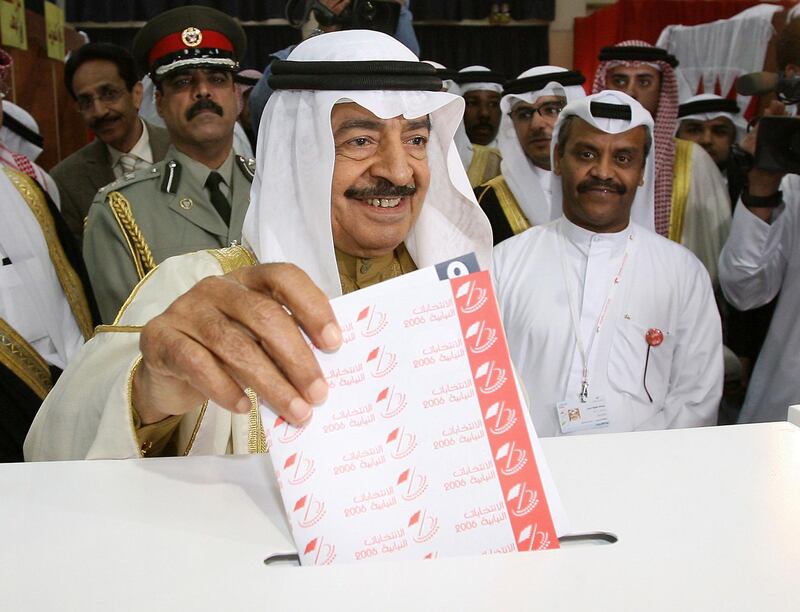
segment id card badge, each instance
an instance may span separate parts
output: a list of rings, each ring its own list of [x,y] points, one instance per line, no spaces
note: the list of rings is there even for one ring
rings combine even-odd
[[[604,398],[597,397],[586,402],[574,401],[563,401],[556,404],[556,409],[562,434],[568,434],[583,431],[607,428],[609,424],[607,409]]]

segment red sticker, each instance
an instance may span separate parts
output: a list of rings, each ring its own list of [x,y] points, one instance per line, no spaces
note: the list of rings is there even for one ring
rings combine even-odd
[[[647,343],[652,347],[656,347],[662,344],[664,339],[664,335],[662,331],[656,328],[651,328],[646,332],[645,337]]]

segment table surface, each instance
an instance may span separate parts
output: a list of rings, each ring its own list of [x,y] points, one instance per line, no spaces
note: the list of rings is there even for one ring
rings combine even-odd
[[[267,456],[215,457],[0,465],[0,608],[7,610],[290,610],[322,606],[329,610],[504,610],[516,606],[546,610],[799,610],[800,590],[796,582],[800,561],[800,428],[786,422],[713,428],[544,439],[543,447],[575,532],[607,531],[620,539],[611,545],[578,545],[537,553],[316,567],[264,566],[263,559],[271,552],[293,550]]]

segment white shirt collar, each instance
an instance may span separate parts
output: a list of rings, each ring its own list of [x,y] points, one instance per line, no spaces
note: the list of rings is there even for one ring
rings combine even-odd
[[[599,233],[590,231],[575,224],[570,221],[565,217],[560,217],[559,222],[561,225],[560,229],[567,241],[575,246],[581,252],[585,255],[589,253],[589,248],[593,240],[597,243],[600,239],[607,244],[611,244],[612,250],[623,249],[627,239],[631,233],[632,229],[630,222],[626,228],[618,232],[608,233]]]
[[[152,151],[150,146],[148,129],[146,124],[139,118],[143,129],[139,139],[127,154],[131,155],[143,160],[149,164],[153,164],[153,158]],[[118,162],[120,157],[126,153],[115,148],[110,145],[106,145],[110,156],[111,164],[112,169]]]

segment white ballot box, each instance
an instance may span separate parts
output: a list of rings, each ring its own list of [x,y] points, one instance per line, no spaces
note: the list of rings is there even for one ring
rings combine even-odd
[[[798,405],[793,405],[789,407],[788,412],[788,421],[796,426],[800,427],[800,404],[796,404]]]
[[[619,537],[615,544],[566,546],[541,552],[368,563],[321,567],[265,566],[265,557],[294,550],[267,455],[0,465],[0,610],[133,610],[370,610],[660,610],[797,611],[796,575],[800,557],[800,429],[786,422],[724,427],[543,439],[542,447],[575,532],[605,531]]]

